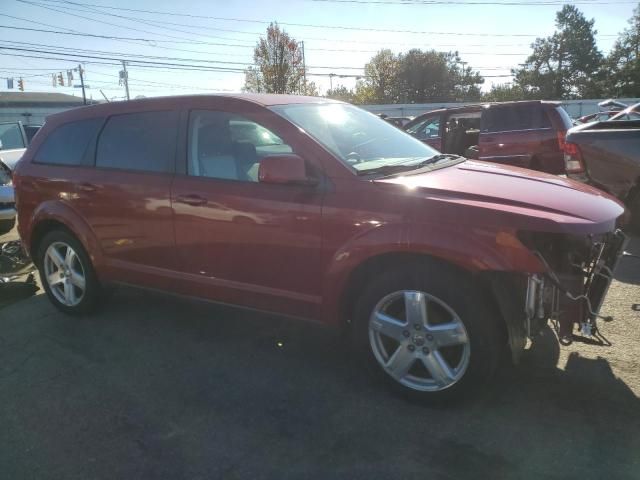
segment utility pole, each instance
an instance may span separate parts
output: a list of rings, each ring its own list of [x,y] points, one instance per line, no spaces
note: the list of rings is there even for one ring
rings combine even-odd
[[[86,97],[84,79],[82,66],[80,63],[78,66],[78,70],[80,78],[81,86],[82,89],[83,103],[85,105],[87,104]]]
[[[125,88],[127,101],[128,100],[130,100],[129,88],[128,81],[128,73],[126,67],[126,63],[123,59],[122,63],[123,67],[123,80]]]
[[[305,92],[306,90],[306,67],[305,56],[304,41],[301,41],[302,58],[303,68],[303,84],[305,88]]]

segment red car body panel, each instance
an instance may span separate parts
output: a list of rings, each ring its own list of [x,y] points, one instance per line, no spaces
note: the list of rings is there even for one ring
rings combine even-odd
[[[14,178],[18,195],[19,231],[27,249],[31,249],[34,232],[50,221],[60,222],[76,235],[90,254],[100,280],[127,283],[336,324],[342,320],[343,293],[356,269],[370,259],[389,254],[422,254],[435,256],[473,272],[492,271],[539,272],[544,266],[516,237],[517,230],[583,234],[611,231],[624,208],[617,201],[593,188],[569,180],[498,165],[469,161],[427,173],[375,179],[358,176],[300,129],[264,106],[295,102],[327,102],[323,99],[275,96],[192,96],[156,99],[88,107],[56,115],[47,122],[19,164]],[[68,121],[127,112],[169,109],[183,111],[175,174],[154,174],[83,167],[52,167],[31,163],[36,151],[51,130]],[[199,178],[186,175],[185,124],[187,110],[208,108],[236,112],[271,128],[321,173],[322,181],[317,185],[278,185]]]

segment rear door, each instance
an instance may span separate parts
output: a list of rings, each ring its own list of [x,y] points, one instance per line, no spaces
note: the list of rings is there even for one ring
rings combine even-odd
[[[512,165],[527,168],[531,168],[533,160],[543,138],[540,126],[541,118],[543,113],[539,104],[516,105],[492,106],[483,111],[479,141],[479,160]]]
[[[96,236],[105,258],[106,275],[114,277],[121,281],[161,288],[168,287],[167,275],[177,268],[170,196],[171,183],[174,176],[179,113],[174,111],[146,111],[136,113],[118,114],[108,118],[98,137],[94,148],[95,168],[80,170],[76,176],[76,207],[89,224]]]

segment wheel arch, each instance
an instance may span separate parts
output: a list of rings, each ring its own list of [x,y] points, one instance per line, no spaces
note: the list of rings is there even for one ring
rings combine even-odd
[[[87,253],[93,264],[96,268],[103,262],[103,256],[96,237],[85,220],[69,206],[60,202],[44,202],[34,212],[31,219],[29,237],[25,239],[25,243],[31,257],[35,259],[40,243],[46,234],[57,229],[65,230],[76,238],[80,242]]]
[[[346,281],[345,286],[339,300],[340,322],[345,323],[349,320],[353,312],[353,308],[356,300],[366,285],[366,280],[373,276],[393,269],[404,268],[427,262],[434,263],[439,263],[467,274],[471,274],[471,272],[441,258],[425,253],[420,253],[405,251],[390,251],[371,256],[360,263],[348,274]]]

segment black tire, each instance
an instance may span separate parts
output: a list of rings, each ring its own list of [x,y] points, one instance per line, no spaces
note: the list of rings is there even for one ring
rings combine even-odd
[[[50,300],[57,309],[67,314],[74,315],[86,314],[92,312],[97,306],[101,297],[102,289],[90,259],[81,243],[69,232],[65,230],[54,230],[47,233],[38,244],[36,265],[40,273],[41,281],[42,285]],[[84,294],[78,304],[73,306],[69,306],[62,303],[55,296],[46,278],[44,262],[47,250],[53,243],[61,242],[71,247],[77,255],[77,259],[80,263],[84,274],[85,284]]]
[[[389,387],[409,399],[432,404],[455,401],[465,398],[469,398],[474,390],[485,384],[495,371],[505,347],[504,337],[499,322],[499,315],[470,275],[438,260],[427,260],[416,265],[401,267],[393,271],[382,272],[370,280],[356,301],[353,326],[353,339],[356,350],[370,372],[375,376],[383,380]],[[411,290],[423,292],[442,301],[451,308],[462,322],[466,330],[469,348],[468,364],[460,379],[444,389],[435,391],[423,391],[411,388],[392,377],[378,361],[369,340],[369,322],[376,305],[390,293]]]

